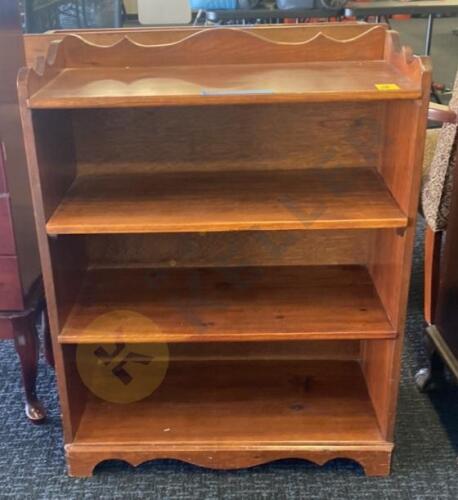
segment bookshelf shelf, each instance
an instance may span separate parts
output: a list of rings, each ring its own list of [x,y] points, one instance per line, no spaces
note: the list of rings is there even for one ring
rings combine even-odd
[[[328,266],[306,267],[286,266],[281,268],[271,267],[266,269],[253,267],[237,268],[169,269],[158,270],[144,269],[94,269],[89,271],[81,291],[59,337],[62,343],[135,342],[188,342],[275,341],[317,339],[375,339],[395,337],[396,333],[389,321],[366,270],[357,266]],[[133,310],[151,322],[130,323],[121,330],[113,331],[111,321],[105,326],[101,323],[94,324],[94,320],[104,314]]]
[[[48,234],[77,234],[222,231],[376,228],[407,227],[407,219],[398,206],[375,169],[366,168],[322,169],[275,171],[195,172],[152,174],[139,174],[124,172],[120,174],[83,176],[76,179],[47,225]]]

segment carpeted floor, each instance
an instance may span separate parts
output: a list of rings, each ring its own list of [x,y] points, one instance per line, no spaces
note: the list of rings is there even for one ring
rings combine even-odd
[[[456,457],[458,450],[458,388],[451,384],[432,397],[418,393],[413,382],[414,373],[424,363],[421,338],[423,325],[422,312],[422,259],[421,234],[417,240],[409,309],[397,427],[396,450],[391,477],[387,478],[366,478],[359,467],[347,461],[333,462],[321,468],[302,461],[285,461],[236,472],[215,472],[173,461],[151,462],[135,469],[121,463],[105,463],[97,468],[95,477],[88,479],[71,479],[66,476],[62,447],[61,428],[53,372],[41,361],[39,392],[49,412],[49,421],[45,426],[35,427],[26,422],[23,413],[18,362],[12,345],[7,342],[0,343],[0,490],[0,498],[10,497],[39,499],[72,498],[168,498],[172,499],[213,498],[237,499],[242,498],[298,498],[349,499],[368,498],[375,499],[446,499],[458,498],[458,471]]]

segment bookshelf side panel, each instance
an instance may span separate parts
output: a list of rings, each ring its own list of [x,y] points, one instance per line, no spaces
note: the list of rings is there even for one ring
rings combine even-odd
[[[379,170],[392,194],[409,219],[408,226],[404,231],[389,229],[377,232],[371,254],[369,268],[373,281],[387,313],[399,337],[393,341],[366,342],[363,346],[363,364],[366,381],[384,437],[388,440],[393,440],[400,374],[400,366],[408,298],[420,185],[431,77],[431,73],[426,61],[422,61],[427,65],[421,76],[422,80],[423,98],[412,102],[395,103],[387,103],[384,122],[385,136],[379,166]]]
[[[19,90],[21,106],[21,115],[29,176],[32,193],[33,206],[39,246],[41,264],[46,295],[55,363],[64,427],[64,436],[66,443],[71,442],[76,428],[78,415],[71,406],[70,396],[72,381],[68,376],[61,348],[57,340],[61,324],[64,319],[60,313],[62,287],[75,290],[79,287],[79,283],[65,274],[61,269],[67,267],[62,265],[73,261],[75,252],[81,251],[75,245],[57,258],[46,233],[45,224],[74,178],[76,168],[70,114],[66,112],[42,112],[34,113],[26,108],[22,85],[20,81]]]

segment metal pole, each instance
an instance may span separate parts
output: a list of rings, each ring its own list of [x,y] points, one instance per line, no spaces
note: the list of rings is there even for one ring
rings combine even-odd
[[[122,21],[123,13],[122,15],[123,4],[122,0],[118,0],[115,2],[114,23],[114,27],[117,28],[121,28],[122,26]]]
[[[34,31],[34,16],[33,1],[31,0],[25,0],[24,4],[25,14],[25,29],[26,33],[33,33]]]
[[[425,49],[424,51],[425,55],[429,56],[431,51],[432,37],[433,29],[434,15],[435,14],[431,13],[428,15],[426,31],[425,45]]]

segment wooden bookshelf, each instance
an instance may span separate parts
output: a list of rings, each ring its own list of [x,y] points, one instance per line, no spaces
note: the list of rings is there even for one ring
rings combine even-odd
[[[303,458],[321,464],[338,457],[357,460],[369,475],[389,474],[399,374],[430,79],[429,60],[412,56],[385,25],[343,28],[325,24],[321,27],[281,28],[166,30],[149,30],[102,46],[71,34],[50,43],[47,57],[19,75],[19,92],[59,385],[67,460],[71,476],[88,476],[100,461],[120,458],[134,465],[156,458],[171,458],[219,469],[248,467],[283,458]],[[125,384],[147,382],[134,368],[154,362],[134,350],[162,348],[158,362],[167,362],[166,374],[155,390],[128,404],[115,404],[95,390],[107,374],[105,369],[128,345],[131,350],[108,375]],[[95,372],[81,372],[81,351],[97,357]]]

